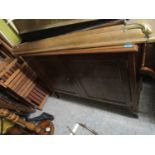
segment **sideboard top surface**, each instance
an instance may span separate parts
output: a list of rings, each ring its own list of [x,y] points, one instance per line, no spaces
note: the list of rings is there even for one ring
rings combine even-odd
[[[141,31],[142,30],[135,29],[125,32],[123,28],[124,28],[124,25],[119,25],[115,26],[112,26],[101,28],[84,31],[70,33],[68,34],[62,35],[55,37],[48,38],[36,41],[23,43],[16,47],[13,51],[15,55],[21,55],[19,56],[28,55],[42,55],[51,54],[54,52],[66,51],[71,50],[71,51],[76,50],[81,50],[99,48],[106,48],[110,46],[119,46],[119,47],[128,43],[135,44],[144,42],[146,39],[144,35]],[[108,51],[111,52],[111,50]]]

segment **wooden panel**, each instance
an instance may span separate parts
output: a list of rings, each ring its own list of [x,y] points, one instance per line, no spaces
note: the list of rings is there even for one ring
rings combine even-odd
[[[45,83],[49,87],[51,91],[55,91],[59,93],[71,94],[72,95],[90,99],[123,106],[126,107],[131,107],[135,104],[137,104],[136,95],[137,97],[136,77],[135,72],[136,66],[129,64],[135,62],[129,60],[130,54],[98,54],[93,55],[76,55],[66,56],[34,57],[28,60],[37,66],[41,66],[41,71],[39,67],[38,68],[42,75],[48,79]],[[67,81],[66,78],[71,78]],[[129,70],[129,65],[131,67]]]
[[[32,60],[30,64],[40,76],[40,71],[41,73],[41,74],[44,79],[42,79],[50,89],[51,90],[57,91],[61,91],[72,94],[77,94],[76,87],[72,78],[61,58],[62,57],[53,56],[55,57],[33,57],[33,59],[29,59],[27,58],[28,61]],[[44,80],[45,78],[46,80],[46,81]]]
[[[81,87],[81,92],[83,92],[83,97],[86,97],[91,99],[120,104],[129,104],[130,98],[129,86],[128,79],[128,72],[127,74],[128,66],[128,56],[118,55],[101,55],[95,56],[97,55],[90,55],[92,56],[86,55],[88,56],[81,56],[73,57],[69,58],[69,65],[75,78],[77,79]]]
[[[100,52],[96,54],[89,53],[89,49],[85,49],[88,51],[88,54],[79,54],[65,55],[51,56],[53,55],[46,56],[42,56],[24,57],[44,82],[47,87],[53,92],[55,91],[59,93],[71,94],[72,95],[94,100],[100,101],[105,103],[109,103],[121,106],[126,107],[133,110],[137,110],[139,91],[139,87],[138,83],[139,83],[138,73],[140,65],[139,66],[139,61],[141,53],[135,52],[138,48],[132,50],[127,52],[123,52],[123,48],[110,47],[107,49],[117,49],[119,53],[112,52],[108,53],[104,53]]]

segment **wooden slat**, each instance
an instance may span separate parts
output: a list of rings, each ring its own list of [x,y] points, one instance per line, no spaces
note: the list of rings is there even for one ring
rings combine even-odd
[[[26,69],[25,65],[21,70],[20,68],[21,75],[15,85],[16,86],[13,86],[12,90],[13,88],[16,93],[17,91],[19,88],[20,86],[21,88],[21,84],[22,85],[25,74],[26,70]]]
[[[4,87],[5,89],[6,87],[3,82],[0,81],[0,86]]]
[[[28,99],[35,102],[39,107],[37,108],[41,109],[45,103],[47,96],[47,94],[45,94],[42,90],[35,86],[27,97]],[[35,90],[35,94],[34,92]],[[43,95],[44,93],[45,95]]]
[[[20,69],[17,69],[13,74],[13,75],[8,78],[8,80],[4,83],[7,87],[13,79],[20,73]]]
[[[22,72],[21,75],[19,79],[16,83],[16,84],[13,88],[13,89],[17,94],[17,90],[21,87],[23,83],[24,75]]]
[[[33,92],[33,93],[37,94],[41,97],[45,97],[46,95],[40,92],[39,92],[35,89],[36,87],[32,90]]]
[[[42,99],[39,99],[37,95],[33,94],[32,93],[31,91],[30,93],[27,97],[27,98],[31,98],[30,97],[34,100],[39,104],[40,103]]]
[[[46,96],[46,93],[37,87],[35,87],[36,94],[37,93],[38,93],[42,95],[42,96]]]
[[[8,79],[10,76],[11,75],[7,72],[6,71],[5,75]]]
[[[24,81],[23,87],[22,85],[21,87],[18,91],[18,94],[21,96],[23,96],[24,92],[25,94],[26,88],[27,90],[31,82],[32,79],[33,81],[34,76],[33,78],[33,74],[28,78],[27,79],[27,75],[23,81]]]
[[[35,93],[32,89],[31,94],[35,96],[40,100],[41,100],[46,96],[43,96],[39,93]]]
[[[17,68],[15,69],[14,70],[14,65],[11,69],[10,67],[10,72],[13,73],[15,72]]]
[[[4,83],[7,87],[10,83],[11,81],[12,83],[12,80],[16,78],[16,77],[21,71],[21,69],[26,65],[24,64],[20,67],[22,68],[18,68],[12,75],[13,76],[8,77],[10,78]]]
[[[28,79],[28,83],[24,90],[23,91],[20,95],[24,97],[28,97],[27,96],[33,88],[35,86],[34,82],[35,76],[34,74],[33,77],[30,79]]]
[[[27,97],[32,89],[35,87],[34,81],[30,81],[29,86],[28,85],[27,89],[24,90],[26,90],[24,94],[22,95],[25,97]]]
[[[40,104],[38,108],[38,109],[42,110],[43,107],[46,102],[47,98],[47,95],[46,95]]]
[[[14,89],[15,86],[19,83],[19,80],[22,75],[22,73],[19,71],[19,74],[9,84],[8,86],[9,88]],[[20,70],[20,69],[19,69]]]
[[[38,102],[39,101],[35,100],[34,99],[32,96],[27,99],[35,102],[32,103],[36,102],[35,103],[39,106],[38,109],[42,109],[42,108],[46,101],[47,98],[47,94],[43,99],[42,97],[42,101]]]
[[[29,96],[26,98],[32,102],[32,103],[37,105],[38,107],[40,105],[38,101],[34,99],[36,98],[33,98],[35,97]]]
[[[22,93],[22,90],[26,88],[25,87],[27,84],[28,79],[27,74],[29,73],[29,69],[28,71],[27,69],[23,75],[23,78],[21,82],[20,81],[20,85],[18,89],[16,89],[16,91],[18,94]],[[29,74],[29,78],[31,79],[32,74]]]
[[[11,75],[14,73],[10,70],[8,70],[8,74]]]
[[[4,83],[4,82],[8,79],[4,76],[0,78],[0,81]]]
[[[11,67],[17,63],[17,59],[14,59],[4,70],[0,73],[0,77],[4,75]]]
[[[37,106],[36,103],[32,102],[30,99],[26,98],[24,98],[26,102],[33,106],[34,108],[38,108],[38,104]]]

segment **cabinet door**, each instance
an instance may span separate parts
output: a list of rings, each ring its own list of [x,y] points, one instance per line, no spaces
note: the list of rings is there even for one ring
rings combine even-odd
[[[66,67],[61,58],[62,57],[54,56],[42,56],[40,57],[35,57],[30,59],[29,61],[37,73],[39,73],[46,84],[50,90],[60,92],[71,94],[78,95],[77,92],[76,87],[71,76],[70,75]]]
[[[112,54],[108,55],[104,54],[106,55],[88,55],[76,56],[68,57],[68,65],[69,65],[72,72],[72,73],[78,82],[81,88],[80,92],[84,95],[82,96],[85,97],[96,100],[108,102],[122,105],[123,104],[128,104],[130,100],[130,90],[128,76],[128,61],[127,56],[118,55],[114,55]]]

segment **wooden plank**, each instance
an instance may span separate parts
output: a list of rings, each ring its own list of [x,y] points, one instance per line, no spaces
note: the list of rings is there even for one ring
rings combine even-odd
[[[21,75],[16,83],[17,84],[13,87],[14,91],[16,91],[17,93],[17,91],[21,86],[23,84],[23,80],[25,76],[26,68],[24,63],[24,67],[22,68],[20,68]]]
[[[46,94],[43,96],[39,97],[41,91],[41,93],[45,93],[43,91],[38,88],[36,87],[34,88],[33,89],[27,97],[28,99],[32,101],[32,100],[39,106],[38,109],[42,109],[42,108],[45,103],[47,96],[47,94]],[[36,92],[36,88],[37,88],[37,93],[38,94],[34,93],[34,89]]]
[[[35,89],[36,87],[31,91],[34,93],[40,96],[41,97],[45,97],[45,94],[44,94],[40,92],[39,92]]]
[[[31,100],[27,98],[23,98],[24,100],[35,108],[39,107],[34,103],[33,104]]]
[[[25,82],[21,88],[20,88],[18,92],[22,97],[23,95],[26,91],[26,89],[28,89],[28,87],[32,84],[31,81],[33,81],[34,77],[35,77],[34,74],[31,74],[31,77],[30,75],[28,79],[27,75],[24,80]]]
[[[8,79],[4,76],[0,78],[0,80],[4,85],[4,82]]]
[[[14,59],[4,70],[0,73],[0,77],[4,75],[11,67],[17,63],[17,59]]]
[[[143,33],[139,29],[135,29],[128,31],[124,32],[124,25],[119,25],[117,26],[113,26],[106,28],[100,28],[86,31],[78,32],[73,33],[55,37],[51,38],[43,39],[43,40],[26,43],[19,45],[14,51],[15,54],[20,55],[26,55],[31,56],[32,53],[34,55],[40,53],[43,55],[46,55],[46,53],[58,52],[64,50],[62,51],[73,50],[78,50],[90,48],[95,48],[108,46],[115,45],[122,45],[129,42],[134,43],[145,41],[146,39]]]
[[[34,89],[31,91],[31,94],[37,96],[41,101],[43,97],[44,98],[46,96],[41,95],[43,94],[37,93],[33,91]]]
[[[5,75],[8,79],[10,77],[10,73],[9,75],[8,70],[5,74]]]
[[[16,67],[12,67],[11,69],[10,67],[10,71],[13,73],[14,73],[16,69],[14,68]]]
[[[10,70],[9,69],[7,73],[10,75],[12,75],[14,73]]]
[[[43,107],[46,102],[46,101],[48,97],[48,95],[46,95],[40,104],[38,108],[38,109],[42,110]]]
[[[13,79],[19,74],[21,70],[25,65],[25,63],[20,67],[22,68],[18,68],[9,78],[4,84],[7,86],[10,84],[10,81],[11,83]]]
[[[30,79],[28,79],[28,83],[26,87],[25,87],[23,91],[20,95],[24,97],[28,97],[27,96],[33,88],[35,86],[34,82],[35,76],[34,74],[33,77]]]
[[[22,72],[21,71],[19,71],[19,74],[17,74],[17,76],[15,76],[15,78],[11,81],[8,86],[10,89],[14,90],[15,87],[16,87],[16,86],[20,81],[19,80],[22,75]],[[20,69],[19,69],[20,70]]]
[[[31,91],[35,86],[34,81],[30,81],[29,86],[28,86],[26,90],[25,88],[25,93],[22,95],[25,97],[27,97]]]
[[[33,103],[37,105],[38,107],[40,105],[38,101],[36,100],[35,99],[35,98],[31,96],[29,96],[25,97]]]
[[[4,83],[0,81],[0,86],[5,87],[3,88],[7,88],[4,84]]]
[[[13,87],[13,89],[17,94],[18,89],[20,89],[20,88],[23,84],[23,80],[25,77],[23,73],[22,72],[20,79],[19,77],[18,83],[17,81],[15,87]]]
[[[10,76],[6,82],[4,83],[7,87],[13,79],[20,73],[20,69],[18,69],[11,75],[13,76]]]
[[[29,79],[27,81],[27,86],[26,84],[25,88],[22,88],[24,89],[20,92],[20,96],[26,97],[26,95],[24,95],[28,93],[32,90],[29,90],[30,87],[32,89],[34,86],[33,81]]]
[[[35,88],[35,90],[39,93],[40,93],[45,96],[46,94],[44,91],[37,87],[39,86],[36,86]]]
[[[19,94],[23,93],[22,92],[25,88],[27,84],[28,79],[27,75],[29,72],[29,70],[25,70],[27,71],[23,74],[23,78],[21,82],[20,83],[20,87],[17,89],[16,90],[17,93]],[[29,75],[30,80],[33,74],[29,74]]]
[[[20,50],[28,50],[26,51],[30,50],[32,51],[36,49],[36,50],[40,49],[40,50],[48,48],[50,51],[49,47],[56,44],[57,43],[61,43],[58,45],[64,45],[63,41],[64,42],[73,41],[74,39],[74,38],[79,40],[83,40],[82,39],[87,37],[87,39],[90,39],[91,37],[95,38],[94,34],[95,35],[102,34],[102,35],[107,33],[107,34],[112,33],[119,31],[122,31],[124,25],[120,25],[116,26],[112,26],[107,28],[103,28],[97,29],[86,31],[78,32],[67,34],[61,36],[53,37],[45,39],[39,40],[40,41],[35,41],[27,43],[20,44],[17,48],[14,49],[14,52],[23,52]],[[81,38],[82,37],[84,38]]]
[[[27,98],[31,97],[35,100],[37,100],[35,101],[39,104],[40,103],[42,99],[38,98],[38,96],[37,95],[32,93],[32,90],[27,97]]]

